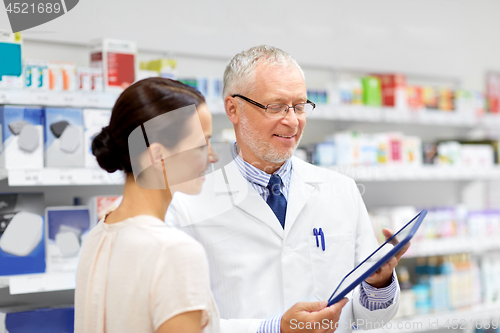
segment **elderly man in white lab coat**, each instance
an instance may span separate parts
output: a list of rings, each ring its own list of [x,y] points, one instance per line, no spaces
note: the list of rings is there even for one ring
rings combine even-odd
[[[176,195],[167,213],[166,221],[180,227],[204,245],[209,259],[212,289],[221,315],[221,331],[225,333],[324,332],[349,332],[353,326],[368,328],[386,323],[398,312],[399,286],[393,271],[402,253],[391,260],[348,295],[350,301],[342,300],[328,308],[325,302],[342,278],[378,246],[364,203],[354,181],[338,173],[311,165],[293,156],[306,124],[306,117],[314,110],[314,104],[308,101],[303,72],[293,58],[282,50],[267,46],[259,46],[237,54],[227,65],[224,75],[224,102],[227,116],[234,126],[237,141],[229,147],[233,158],[223,167],[207,176],[203,191],[199,196]],[[390,238],[390,231],[384,230],[385,236]]]

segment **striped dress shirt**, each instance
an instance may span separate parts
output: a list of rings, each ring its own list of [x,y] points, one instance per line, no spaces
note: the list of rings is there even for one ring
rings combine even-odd
[[[360,303],[366,308],[372,311],[387,308],[393,303],[397,288],[395,273],[393,273],[391,284],[387,287],[383,288],[376,288],[363,281],[360,290]],[[234,160],[241,174],[260,195],[266,203],[270,192],[267,188],[271,175],[255,167],[242,159],[237,152],[238,150],[236,142],[232,151]],[[279,175],[282,180],[281,188],[279,188],[287,201],[290,184],[292,165],[290,158],[274,173]],[[257,333],[280,333],[281,329],[280,325],[281,321],[281,315],[262,322]]]

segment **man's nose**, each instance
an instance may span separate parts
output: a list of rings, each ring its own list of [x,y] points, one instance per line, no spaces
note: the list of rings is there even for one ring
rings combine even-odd
[[[298,125],[298,121],[294,108],[289,108],[287,113],[285,116],[282,120],[285,123],[289,126],[292,127],[297,127]]]

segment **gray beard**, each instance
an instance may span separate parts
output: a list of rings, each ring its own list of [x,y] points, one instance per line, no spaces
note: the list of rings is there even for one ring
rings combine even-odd
[[[242,140],[246,143],[254,155],[263,160],[272,163],[282,163],[291,158],[300,142],[301,136],[299,139],[295,147],[289,151],[282,152],[277,150],[272,144],[263,139],[263,138],[253,127],[248,121],[248,120],[243,114],[240,120],[240,132]]]

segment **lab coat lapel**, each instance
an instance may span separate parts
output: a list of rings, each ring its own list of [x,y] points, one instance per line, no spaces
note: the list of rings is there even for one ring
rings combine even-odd
[[[266,225],[283,238],[284,232],[279,221],[269,206],[257,192],[241,174],[234,161],[224,167],[228,183],[217,181],[215,187],[215,191],[218,193],[223,193],[232,196],[232,201],[237,208],[254,217]]]
[[[306,169],[309,165],[295,157],[292,160],[292,172],[288,197],[287,209],[285,225],[285,233],[287,234],[297,219],[300,213],[317,187],[313,184],[324,182]]]

